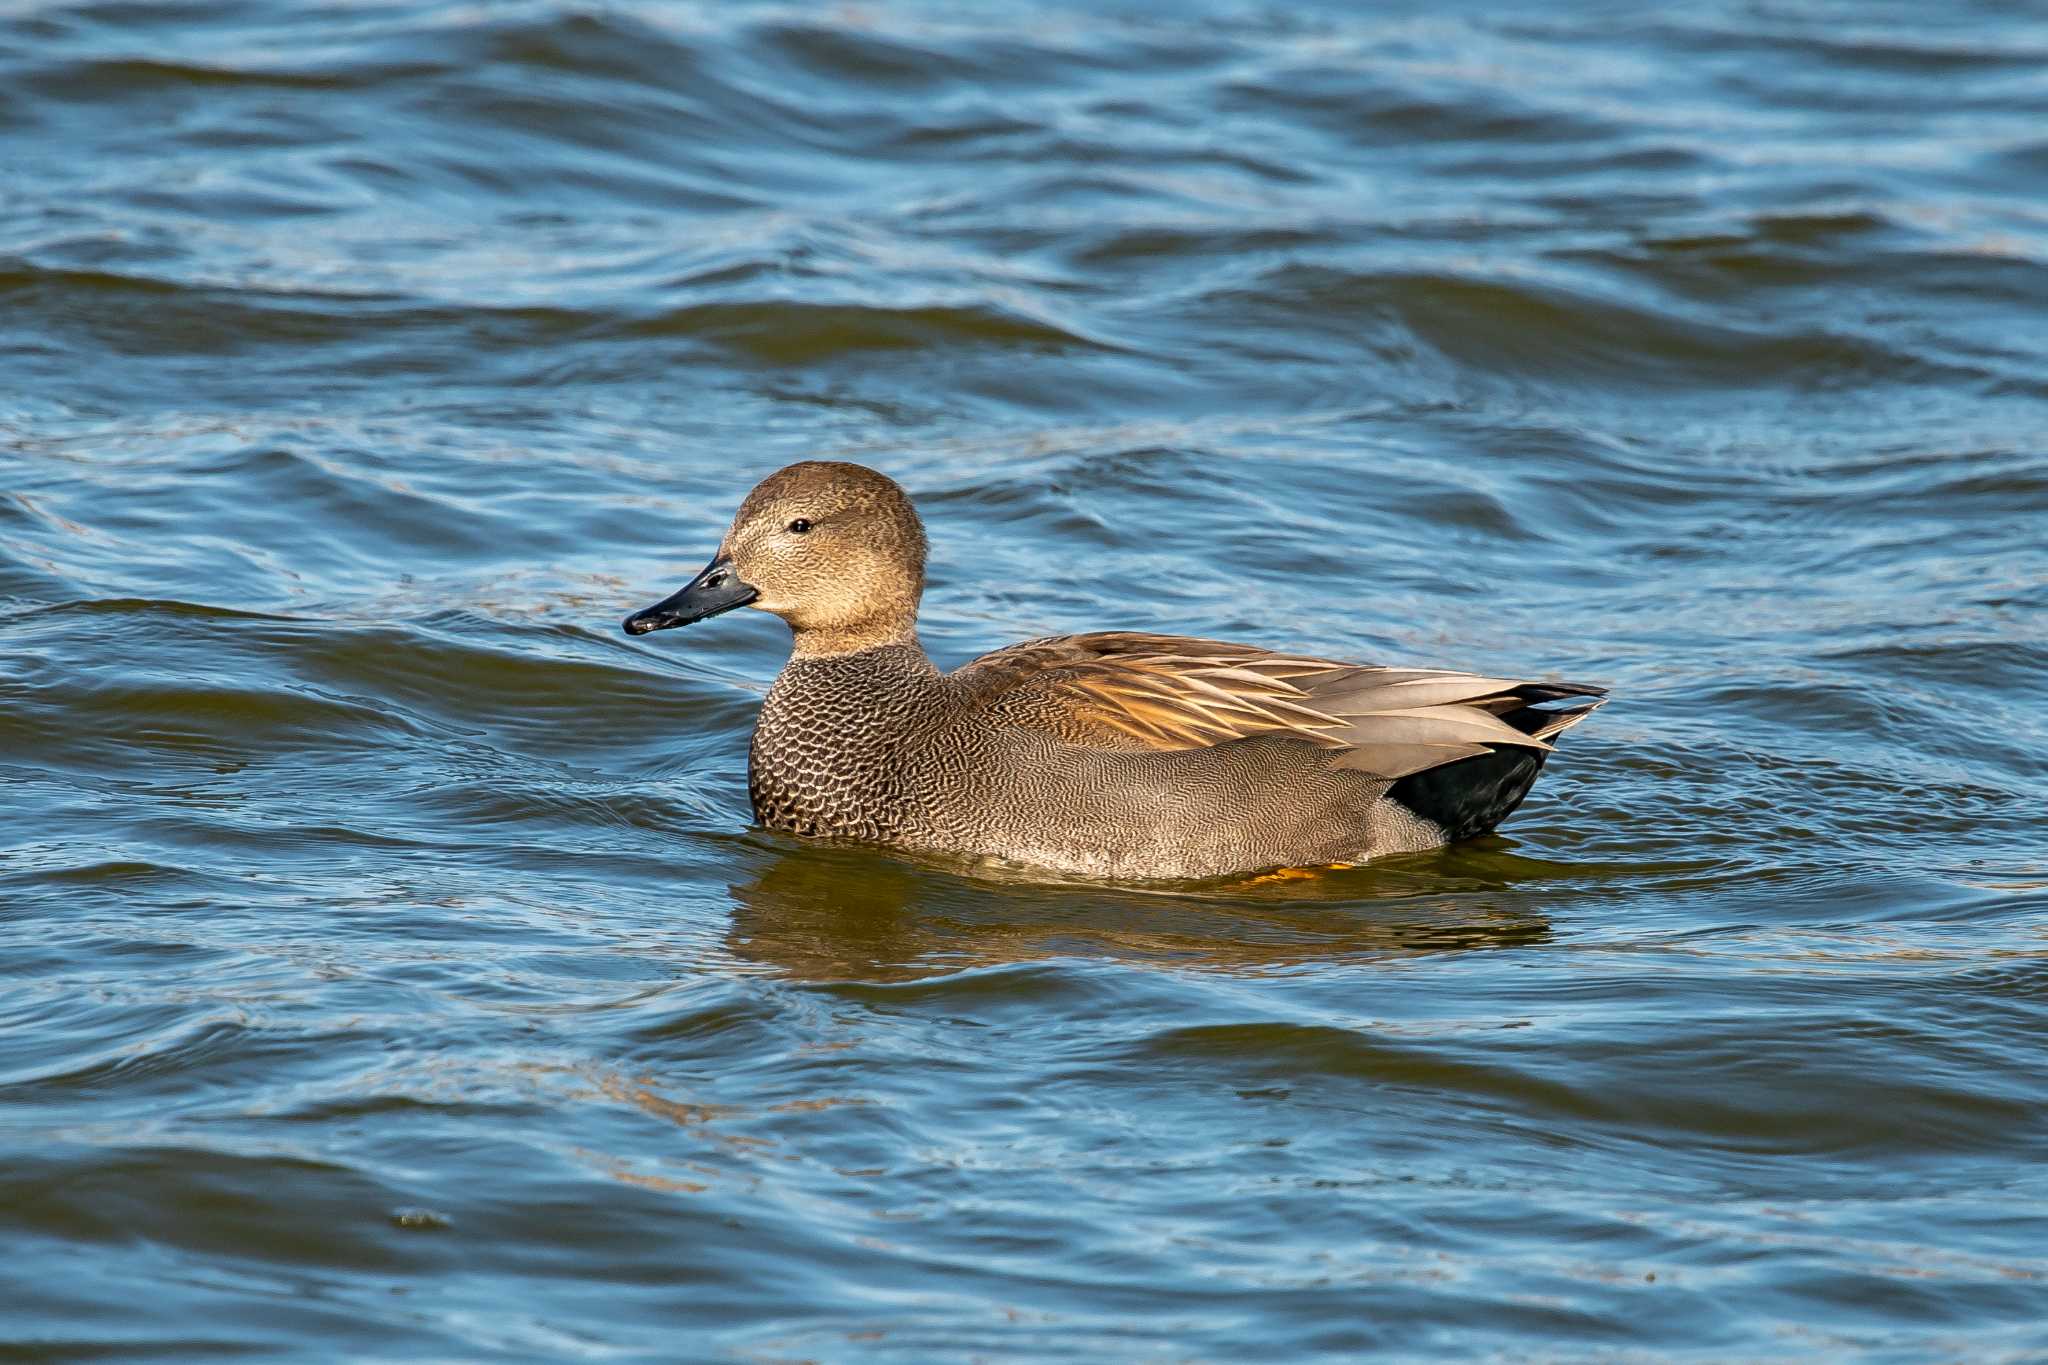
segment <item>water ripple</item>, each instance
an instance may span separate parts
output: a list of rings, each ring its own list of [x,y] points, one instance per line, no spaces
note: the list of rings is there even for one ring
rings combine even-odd
[[[2039,797],[2048,766],[2043,337],[2048,27],[2011,6],[1712,5],[1682,14],[1243,7],[990,10],[558,3],[325,5],[50,0],[0,14],[0,348],[0,921],[0,1136],[0,1296],[16,1352],[556,1358],[604,1353],[830,1359],[1698,1355],[2032,1359],[2043,1350],[2039,1041],[2048,1006]],[[701,566],[745,487],[785,461],[824,456],[886,467],[918,497],[934,546],[924,637],[945,663],[1027,635],[1116,627],[1184,631],[1348,657],[1589,678],[1616,690],[1496,837],[1309,879],[1184,887],[1045,885],[1002,870],[803,845],[747,828],[747,727],[785,636],[753,612],[638,641],[615,623]]]

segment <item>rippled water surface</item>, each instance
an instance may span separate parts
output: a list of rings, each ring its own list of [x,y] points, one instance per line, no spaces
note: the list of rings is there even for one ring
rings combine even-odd
[[[1346,1356],[2042,1359],[2048,1350],[2048,17],[2030,5],[1858,3],[1295,6],[19,3],[0,7],[0,1336],[14,1352],[483,1358],[1248,1360]],[[1613,686],[1499,837],[1343,873],[1224,888],[1046,887],[750,831],[745,734],[786,636],[756,613],[632,641],[616,625],[699,565],[747,485],[810,455],[874,463],[914,491],[935,541],[925,640],[945,663],[1037,633],[1122,626]]]

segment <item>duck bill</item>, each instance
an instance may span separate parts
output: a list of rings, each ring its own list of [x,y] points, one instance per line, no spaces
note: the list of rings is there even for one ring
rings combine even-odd
[[[758,589],[740,579],[728,555],[719,555],[684,587],[669,597],[626,618],[623,623],[624,632],[636,636],[705,619],[747,604],[757,599]]]

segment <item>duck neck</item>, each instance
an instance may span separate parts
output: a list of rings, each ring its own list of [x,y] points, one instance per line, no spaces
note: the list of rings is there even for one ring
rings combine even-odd
[[[878,650],[905,647],[922,658],[923,652],[916,634],[914,619],[905,619],[898,621],[866,622],[850,627],[811,627],[794,629],[792,660],[821,659],[859,655]]]

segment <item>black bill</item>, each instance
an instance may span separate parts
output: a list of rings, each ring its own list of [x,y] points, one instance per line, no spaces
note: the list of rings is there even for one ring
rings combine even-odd
[[[661,629],[689,624],[747,604],[758,596],[758,590],[740,579],[727,556],[716,557],[690,582],[671,596],[626,618],[622,625],[627,634],[640,635]]]

